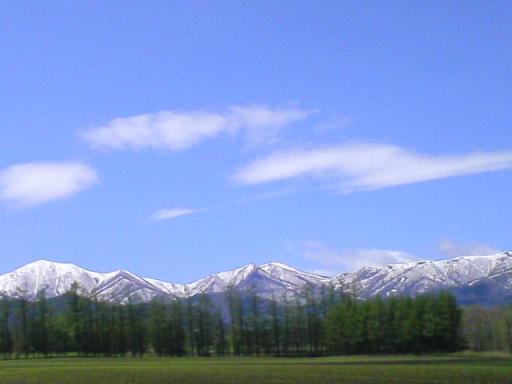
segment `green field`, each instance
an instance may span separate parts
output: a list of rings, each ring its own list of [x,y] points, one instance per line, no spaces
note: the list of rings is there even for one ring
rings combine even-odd
[[[133,384],[152,383],[316,383],[505,383],[512,383],[512,359],[505,355],[472,355],[381,357],[369,357],[365,356],[325,358],[169,358],[84,358],[8,360],[0,361],[0,384],[28,384],[32,383],[53,384],[81,383],[86,384],[121,383]]]

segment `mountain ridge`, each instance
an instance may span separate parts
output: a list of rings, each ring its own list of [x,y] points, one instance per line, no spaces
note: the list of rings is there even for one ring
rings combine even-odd
[[[248,264],[233,270],[224,271],[212,274],[187,284],[179,284],[148,277],[142,277],[129,271],[122,269],[104,273],[89,270],[68,262],[64,263],[45,260],[37,260],[22,266],[11,272],[0,275],[0,294],[9,297],[23,297],[34,301],[40,289],[44,289],[48,298],[59,296],[68,291],[75,282],[79,284],[79,291],[82,295],[94,296],[103,301],[126,302],[130,297],[140,301],[148,301],[157,296],[167,296],[174,299],[187,297],[203,293],[222,293],[231,285],[243,289],[248,289],[265,281],[267,289],[263,292],[260,288],[258,293],[262,296],[280,295],[287,291],[299,291],[307,282],[316,285],[327,282],[330,278],[305,272],[278,262],[271,262],[260,265]],[[293,275],[284,276],[288,273]]]
[[[439,289],[453,289],[462,297],[476,297],[483,292],[500,292],[500,301],[504,299],[503,292],[509,293],[512,302],[512,253],[506,251],[489,255],[477,256],[464,256],[443,260],[427,260],[385,265],[376,267],[365,267],[353,272],[347,272],[334,277],[328,277],[300,270],[282,263],[273,261],[259,265],[251,263],[234,269],[211,274],[187,284],[179,284],[142,276],[123,269],[105,273],[88,270],[73,263],[54,262],[46,260],[38,260],[24,265],[11,272],[0,275],[0,294],[9,297],[23,297],[33,301],[42,288],[49,298],[59,296],[68,291],[73,283],[78,283],[81,295],[92,296],[107,302],[147,301],[160,296],[173,299],[190,297],[201,293],[212,294],[223,293],[231,286],[244,290],[254,289],[258,295],[269,298],[298,293],[307,285],[317,288],[331,284],[336,288],[346,290],[356,290],[359,297],[366,298],[378,295],[385,297],[396,295],[415,295]],[[480,299],[489,301],[489,297]]]

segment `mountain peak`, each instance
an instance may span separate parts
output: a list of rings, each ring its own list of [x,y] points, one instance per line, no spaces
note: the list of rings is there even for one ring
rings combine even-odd
[[[59,271],[59,273],[73,273],[80,272],[84,271],[88,273],[95,274],[95,272],[89,271],[73,263],[69,262],[58,262],[42,259],[37,260],[23,265],[11,273],[38,273],[42,274],[51,273],[51,271]]]
[[[93,296],[100,300],[122,302],[134,299],[146,302],[157,296],[165,296],[171,298],[188,297],[203,293],[211,294],[225,292],[230,285],[240,289],[256,290],[257,294],[266,297],[280,297],[291,292],[300,292],[307,284],[316,287],[331,283],[338,287],[356,287],[360,297],[368,297],[376,295],[387,296],[402,294],[415,295],[435,289],[447,289],[478,286],[480,282],[491,281],[512,292],[512,252],[505,251],[499,253],[483,256],[464,256],[446,260],[430,260],[363,268],[331,278],[300,270],[278,261],[274,261],[259,265],[252,263],[244,265],[238,268],[213,274],[188,284],[176,284],[155,279],[142,277],[123,269],[106,273],[93,272],[82,268],[74,264],[42,260],[36,260],[0,277],[0,295],[34,299],[42,289],[49,298],[61,295],[68,291],[74,282],[79,284],[81,294]]]
[[[271,267],[286,269],[290,270],[294,270],[296,271],[297,269],[281,262],[276,261],[273,261],[260,265],[261,268],[273,268]]]
[[[31,268],[45,268],[57,266],[64,266],[71,265],[76,266],[75,264],[69,263],[57,262],[43,259],[39,259],[32,262],[30,262],[26,264],[19,268],[18,269],[30,267]]]

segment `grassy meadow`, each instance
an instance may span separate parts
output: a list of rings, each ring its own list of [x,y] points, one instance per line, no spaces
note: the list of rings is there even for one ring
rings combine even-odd
[[[312,358],[155,358],[151,357],[139,358],[67,358],[4,360],[0,362],[0,384],[102,384],[119,383],[134,384],[157,383],[288,383],[409,383],[512,383],[512,358],[506,355],[496,354],[458,354],[438,356],[367,356]]]

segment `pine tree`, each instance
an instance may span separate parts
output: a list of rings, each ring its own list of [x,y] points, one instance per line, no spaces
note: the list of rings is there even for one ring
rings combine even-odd
[[[37,307],[34,325],[35,340],[34,347],[36,351],[46,356],[50,353],[49,339],[49,321],[50,323],[49,314],[48,303],[46,297],[45,289],[41,289],[37,295]]]
[[[184,322],[183,317],[183,307],[181,301],[177,300],[177,301],[171,304],[171,323],[174,330],[175,337],[174,338],[175,342],[172,354],[176,356],[183,356],[185,353],[185,331],[183,326]]]
[[[17,356],[23,354],[28,357],[31,347],[30,342],[29,313],[28,302],[25,298],[25,292],[18,290],[18,297],[21,297],[17,300],[17,304],[18,310],[17,309],[16,330],[17,328],[16,337],[16,350]]]
[[[5,357],[10,358],[12,353],[13,346],[11,333],[9,325],[10,315],[10,302],[7,298],[3,297],[0,302],[0,353]]]
[[[130,298],[127,305],[128,307],[128,326],[130,338],[130,351],[133,357],[137,356],[142,357],[146,351],[145,336],[146,338],[145,329],[143,315],[143,309],[142,305],[138,304],[134,304]]]
[[[154,351],[158,356],[162,356],[164,354],[164,343],[169,343],[169,336],[170,332],[166,329],[168,326],[165,311],[165,307],[160,299],[154,299],[150,304],[150,312],[151,330],[152,346]],[[168,350],[168,346],[166,345],[165,350]]]
[[[274,355],[279,356],[281,353],[281,331],[279,315],[277,302],[275,298],[273,297],[270,302],[271,325],[272,331],[272,350]]]
[[[305,328],[304,313],[304,309],[303,305],[301,301],[301,297],[297,294],[294,300],[293,325],[292,330],[293,328],[292,337],[296,355],[301,355],[304,351]]]
[[[194,309],[191,297],[188,297],[186,303],[186,324],[189,354],[192,355],[196,354],[195,345],[194,321]]]
[[[116,314],[116,326],[117,324],[116,331],[117,335],[118,345],[117,353],[123,357],[127,354],[128,350],[128,334],[127,317],[126,310],[125,306],[119,306],[118,304]]]
[[[291,323],[290,304],[288,298],[288,294],[286,291],[283,296],[282,304],[283,312],[283,332],[282,351],[285,356],[289,356],[290,347],[291,339]]]
[[[250,296],[251,302],[251,311],[252,309],[251,318],[251,328],[250,332],[252,333],[252,343],[254,348],[254,352],[258,357],[260,354],[261,332],[259,304],[260,305],[259,295],[258,297],[255,287],[252,287]]]
[[[70,327],[73,343],[74,341],[73,349],[79,356],[81,353],[82,347],[82,343],[80,321],[80,298],[78,293],[79,289],[79,286],[77,282],[74,282],[71,286],[69,291],[66,294],[68,301],[68,322]]]
[[[222,315],[220,311],[218,311],[215,316],[214,320],[217,325],[215,336],[215,345],[216,355],[220,357],[225,356],[228,351],[228,346],[226,338],[226,330],[224,322]]]
[[[232,285],[227,287],[226,295],[229,309],[230,325],[230,336],[232,349],[235,356],[239,356],[242,352],[242,342],[243,320],[243,313],[241,301],[241,297],[238,291]]]

